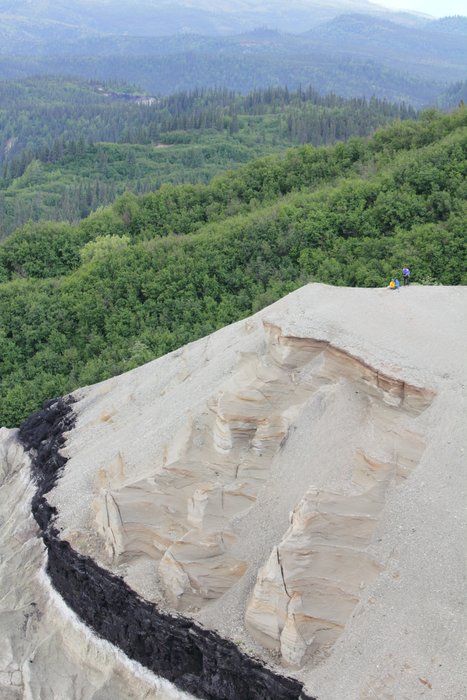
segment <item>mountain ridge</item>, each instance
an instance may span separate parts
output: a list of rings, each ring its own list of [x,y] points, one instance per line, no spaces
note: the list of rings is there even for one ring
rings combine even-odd
[[[281,3],[270,0],[266,2],[250,2],[217,4],[214,12],[211,3],[169,2],[145,2],[141,0],[130,4],[126,2],[104,2],[90,3],[83,0],[74,3],[72,10],[67,3],[54,3],[43,0],[37,3],[19,2],[14,4],[0,3],[0,24],[3,18],[14,24],[16,15],[20,25],[25,22],[37,30],[41,26],[47,29],[47,22],[53,22],[56,30],[63,29],[59,36],[64,37],[72,28],[79,36],[84,32],[107,34],[140,34],[154,36],[185,32],[226,35],[250,30],[262,25],[299,33],[307,22],[313,25],[339,14],[345,9],[370,12],[390,16],[392,11],[365,0],[323,2],[318,0],[308,1],[293,0],[285,12]],[[412,22],[419,21],[419,16],[401,13],[392,13],[402,22],[410,16]]]

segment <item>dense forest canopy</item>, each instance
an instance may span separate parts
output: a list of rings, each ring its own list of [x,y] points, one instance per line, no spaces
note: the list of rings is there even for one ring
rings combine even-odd
[[[146,95],[129,85],[96,83],[55,78],[42,78],[0,83],[0,239],[29,220],[49,219],[76,222],[100,206],[111,202],[126,189],[139,194],[157,189],[162,183],[206,183],[217,173],[268,153],[280,152],[296,143],[330,144],[354,135],[365,136],[395,118],[404,119],[416,116],[412,107],[376,99],[344,99],[332,94],[323,97],[311,88],[291,92],[284,88],[257,90],[245,96],[223,89],[190,91],[157,98]]]
[[[467,214],[467,108],[461,107],[448,116],[427,110],[418,121],[399,121],[378,131],[371,139],[351,138],[346,142],[318,148],[307,144],[251,162],[229,173],[216,176],[209,184],[163,185],[158,191],[139,196],[127,193],[75,226],[62,223],[31,223],[15,232],[0,247],[0,312],[3,322],[0,331],[0,424],[15,425],[48,398],[120,373],[246,316],[311,280],[341,285],[382,286],[407,263],[412,269],[414,283],[467,284],[465,221]]]

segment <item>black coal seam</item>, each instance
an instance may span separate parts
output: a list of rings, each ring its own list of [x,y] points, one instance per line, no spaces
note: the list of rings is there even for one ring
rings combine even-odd
[[[71,609],[98,635],[118,647],[128,656],[158,675],[166,678],[181,689],[206,700],[315,700],[303,692],[303,686],[298,680],[277,674],[257,660],[246,655],[232,642],[182,616],[168,614],[137,595],[123,580],[97,565],[95,561],[74,551],[68,542],[60,540],[55,523],[57,510],[47,502],[46,495],[54,486],[61,474],[67,459],[59,453],[66,441],[65,433],[75,427],[74,398],[67,397],[46,402],[41,410],[29,417],[20,427],[19,437],[23,445],[31,454],[33,477],[38,487],[32,501],[32,509],[48,551],[47,571],[53,585]]]

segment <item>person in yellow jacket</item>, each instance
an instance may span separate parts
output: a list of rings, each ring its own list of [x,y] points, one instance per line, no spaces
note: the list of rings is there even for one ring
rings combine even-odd
[[[391,279],[390,284],[389,282],[389,287],[390,289],[394,289],[396,288],[396,284],[394,279]]]

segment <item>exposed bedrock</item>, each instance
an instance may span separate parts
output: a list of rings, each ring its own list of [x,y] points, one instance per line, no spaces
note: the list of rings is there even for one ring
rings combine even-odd
[[[350,381],[368,396],[366,442],[354,454],[350,488],[339,490],[310,487],[291,515],[290,527],[258,573],[258,578],[246,610],[246,624],[252,635],[266,647],[280,651],[284,661],[292,665],[301,665],[306,654],[322,646],[329,646],[337,639],[357,604],[363,588],[375,578],[382,569],[382,564],[374,559],[369,549],[385,500],[385,493],[390,482],[404,480],[418,463],[424,449],[423,437],[405,424],[404,417],[409,419],[423,411],[432,400],[432,393],[377,372],[366,364],[325,343],[284,337],[277,327],[269,326],[271,354],[284,365],[295,368],[306,361],[307,352],[321,359],[320,365],[315,364],[315,381]]]
[[[318,339],[285,336],[278,326],[264,322],[264,342],[258,352],[241,353],[233,373],[214,392],[203,407],[166,446],[160,459],[144,477],[135,478],[121,453],[96,476],[96,495],[92,508],[95,527],[103,546],[101,556],[113,570],[151,559],[159,593],[171,608],[189,613],[201,610],[234,587],[252,566],[256,577],[258,563],[242,556],[238,524],[258,506],[273,465],[306,407],[318,397],[331,397],[347,390],[350,412],[356,400],[361,414],[350,465],[351,479],[343,488],[318,488],[304,481],[301,501],[295,504],[288,531],[274,545],[246,605],[245,620],[250,634],[266,648],[280,652],[284,662],[299,666],[307,654],[336,640],[358,602],[363,589],[385,566],[371,554],[371,545],[390,482],[401,483],[418,463],[424,448],[423,436],[414,421],[432,401],[433,393],[377,370],[362,360]]]
[[[59,400],[48,404],[24,423],[19,432],[20,441],[32,456],[32,468],[37,488],[32,504],[33,513],[40,527],[47,550],[47,572],[53,585],[70,608],[97,634],[118,647],[131,658],[195,696],[215,700],[235,700],[239,698],[296,700],[309,697],[302,692],[302,685],[294,679],[281,676],[242,653],[233,643],[183,617],[171,615],[158,609],[156,605],[142,599],[120,578],[100,566],[92,559],[76,552],[67,541],[61,541],[54,522],[55,511],[47,503],[46,495],[59,477],[67,460],[58,452],[65,442],[64,432],[70,430],[74,423],[72,400]]]
[[[291,666],[300,667],[317,648],[329,648],[342,632],[366,588],[386,566],[375,554],[374,541],[390,484],[402,484],[419,462],[425,446],[420,416],[434,397],[430,390],[411,385],[320,339],[284,336],[279,326],[264,322],[264,334],[255,351],[240,353],[228,376],[208,390],[180,427],[136,468],[129,449],[116,444],[94,472],[88,469],[89,496],[86,518],[65,523],[57,511],[61,499],[49,493],[67,458],[60,452],[73,425],[72,405],[62,401],[52,403],[22,426],[21,439],[33,451],[38,489],[32,507],[49,549],[49,575],[59,593],[90,627],[147,667],[200,697],[225,698],[299,697],[302,690],[298,682],[271,673],[213,632],[208,632],[188,617],[170,615],[168,609],[207,621],[221,613],[226,596],[255,641]],[[271,486],[279,473],[283,489],[291,490],[287,502],[292,514],[269,529],[264,517],[275,518]],[[318,485],[312,478],[326,441],[339,443],[334,467],[326,460],[333,477],[322,474]],[[287,451],[298,425],[304,441],[300,451],[300,468],[296,468]],[[91,424],[110,426],[114,418],[105,411]],[[262,529],[262,548],[244,545]],[[115,429],[98,427],[95,433],[116,435]]]
[[[280,366],[266,354],[242,354],[236,371],[208,401],[202,414],[192,418],[187,430],[167,447],[162,463],[147,478],[133,481],[121,455],[98,475],[98,493],[93,505],[96,528],[102,538],[110,565],[119,565],[138,558],[143,553],[158,562],[158,576],[167,601],[178,610],[195,610],[209,600],[219,597],[243,576],[250,562],[231,555],[236,536],[232,523],[255,506],[259,491],[269,477],[272,460],[287,437],[290,426],[314,390],[313,384],[297,382],[289,368]]]
[[[431,389],[415,386],[376,369],[372,367],[364,360],[352,355],[341,348],[335,347],[326,341],[284,335],[280,327],[268,322],[264,322],[265,330],[268,341],[269,354],[282,366],[287,366],[293,369],[307,364],[311,357],[321,357],[322,363],[315,375],[316,381],[336,381],[342,379],[361,383],[369,396],[379,397],[385,404],[403,408],[406,413],[412,413],[416,415],[424,410],[431,402],[433,398],[433,393]]]

